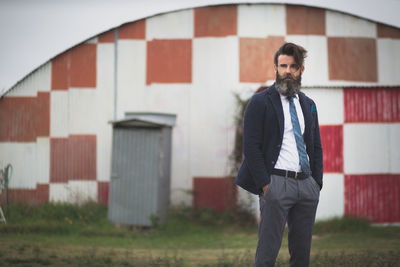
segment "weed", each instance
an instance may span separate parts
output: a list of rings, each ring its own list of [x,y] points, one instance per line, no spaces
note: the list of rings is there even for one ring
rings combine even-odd
[[[227,255],[224,251],[220,256],[219,256],[216,264],[213,264],[209,266],[224,267],[235,267],[248,266],[252,266],[254,261],[254,255],[250,251],[246,251],[243,253],[239,253],[232,256]]]
[[[91,203],[80,205],[52,203],[41,206],[10,205],[8,211],[12,215],[8,223],[0,225],[2,240],[0,244],[0,265],[29,266],[128,266],[143,267],[147,266],[208,267],[233,267],[252,266],[254,259],[254,252],[257,240],[257,228],[252,216],[241,209],[234,209],[224,212],[219,212],[209,209],[198,209],[186,206],[170,207],[166,220],[153,223],[158,227],[148,228],[117,228],[107,221],[107,209],[103,206]],[[356,266],[374,267],[379,266],[400,266],[397,262],[400,257],[400,230],[395,227],[372,227],[367,220],[345,217],[315,223],[314,233],[318,237],[313,241],[311,266]],[[275,266],[289,266],[289,259],[285,240]],[[371,247],[377,248],[370,252]]]
[[[153,214],[150,217],[150,219],[152,227],[156,228],[159,227],[160,223],[160,219],[157,215]]]
[[[27,245],[23,244],[24,245],[20,245],[17,250],[19,253],[20,254],[24,254],[24,252],[25,252],[27,247],[29,247]]]
[[[323,221],[319,221],[315,223],[314,228],[314,234],[330,234],[346,232],[364,232],[370,230],[371,228],[370,222],[364,218],[358,218],[345,216],[341,218],[338,217]]]
[[[40,255],[40,251],[41,253],[40,248],[39,246],[34,246],[33,249],[33,253],[35,258],[38,259],[39,259]]]
[[[317,254],[311,258],[311,265],[317,267],[343,266],[360,267],[367,267],[365,266],[374,267],[391,267],[400,266],[399,262],[400,255],[400,251],[391,251],[368,250],[356,253],[350,253],[342,252],[339,254],[329,254],[327,251],[322,254]]]
[[[38,206],[34,206],[20,203],[10,204],[6,215],[9,223],[17,222],[20,223],[28,223],[34,221],[42,221],[65,222],[70,224],[73,222],[78,222],[81,224],[103,223],[107,221],[107,207],[103,205],[93,202],[86,202],[81,205],[77,205],[69,203],[48,203]]]

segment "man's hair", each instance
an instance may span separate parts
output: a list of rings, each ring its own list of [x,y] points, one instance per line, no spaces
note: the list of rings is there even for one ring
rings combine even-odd
[[[306,50],[301,46],[297,45],[293,43],[285,43],[285,44],[281,46],[275,54],[274,59],[274,63],[277,67],[278,63],[278,58],[280,55],[284,55],[293,56],[294,59],[296,63],[300,67],[302,67],[305,59],[307,55],[307,50]]]

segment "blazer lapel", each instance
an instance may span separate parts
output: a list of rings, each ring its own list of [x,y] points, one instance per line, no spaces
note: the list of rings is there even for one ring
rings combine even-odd
[[[307,104],[307,101],[305,101],[305,96],[303,93],[299,93],[299,100],[302,110],[304,118],[305,125],[304,138],[305,141],[308,139],[305,137],[309,136],[309,132],[311,128],[312,118],[311,109],[310,105]]]
[[[269,91],[270,91],[270,98],[277,115],[278,118],[279,128],[281,136],[283,136],[284,128],[284,117],[282,105],[280,95],[275,88],[275,85],[272,85]]]

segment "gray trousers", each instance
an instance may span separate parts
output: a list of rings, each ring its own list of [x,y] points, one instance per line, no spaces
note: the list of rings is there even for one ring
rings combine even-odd
[[[258,244],[255,259],[254,267],[273,267],[281,245],[282,237],[286,222],[288,223],[288,239],[290,258],[290,266],[295,267],[305,267],[309,266],[309,262],[312,234],[316,211],[319,200],[320,187],[311,176],[303,180],[299,180],[275,175],[271,175],[271,182],[266,195],[260,195],[260,204],[261,220],[259,225]]]

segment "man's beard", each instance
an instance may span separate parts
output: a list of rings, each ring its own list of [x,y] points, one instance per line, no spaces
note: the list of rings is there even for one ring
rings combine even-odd
[[[276,73],[276,82],[275,86],[279,93],[285,96],[290,97],[291,97],[299,93],[301,89],[301,72],[297,78],[290,74],[289,73],[283,76],[280,76],[277,71]],[[287,81],[286,78],[290,78]]]

